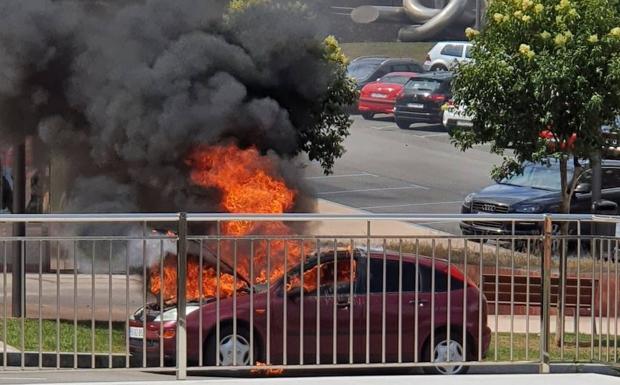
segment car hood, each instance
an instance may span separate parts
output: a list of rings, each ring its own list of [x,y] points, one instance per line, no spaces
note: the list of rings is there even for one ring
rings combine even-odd
[[[560,198],[560,191],[553,191],[503,184],[494,184],[483,189],[474,195],[473,200],[502,204],[510,206],[527,203],[538,204],[547,204],[559,202]]]

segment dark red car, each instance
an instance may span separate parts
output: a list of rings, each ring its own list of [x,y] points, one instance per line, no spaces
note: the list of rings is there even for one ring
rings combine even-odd
[[[403,85],[418,74],[414,72],[394,72],[386,75],[374,82],[369,83],[362,88],[360,92],[360,97],[358,105],[358,110],[365,119],[372,119],[375,114],[392,114],[394,111],[394,107],[397,95],[402,91]]]
[[[403,255],[402,260],[394,252],[372,252],[368,259],[363,251],[324,252],[319,256],[309,257],[303,268],[303,285],[299,267],[289,270],[286,284],[282,278],[267,288],[255,289],[253,295],[238,293],[237,297],[221,299],[219,310],[219,333],[216,327],[217,302],[213,299],[205,300],[201,309],[196,303],[188,304],[187,327],[188,361],[193,364],[200,364],[200,336],[202,336],[202,365],[252,365],[256,362],[268,362],[275,365],[288,364],[306,364],[405,362],[437,362],[475,360],[485,355],[489,345],[491,332],[487,325],[487,304],[479,289],[454,266],[440,260]],[[163,353],[166,361],[173,361],[176,353],[175,328],[176,308],[164,309],[164,318],[171,318],[160,325],[157,305],[148,305],[145,334],[143,330],[144,312],[140,308],[130,321],[130,351],[140,363],[146,336],[146,357],[158,365],[160,357],[160,327],[163,326]],[[425,368],[429,371],[441,373],[462,373],[468,369],[464,365],[443,365]],[[467,306],[463,309],[464,297]]]

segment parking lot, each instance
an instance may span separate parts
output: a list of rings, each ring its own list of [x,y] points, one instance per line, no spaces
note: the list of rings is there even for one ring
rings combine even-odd
[[[489,153],[488,147],[478,147],[462,153],[452,145],[448,134],[443,127],[424,124],[415,124],[408,130],[399,129],[391,117],[383,115],[373,120],[364,120],[360,115],[354,115],[350,135],[345,142],[346,154],[337,161],[332,175],[323,175],[317,163],[308,167],[307,181],[314,189],[318,197],[373,213],[459,213],[462,200],[468,194],[492,183],[490,172],[492,166],[500,161],[499,157]],[[459,233],[454,224],[429,223],[428,226],[453,233]]]

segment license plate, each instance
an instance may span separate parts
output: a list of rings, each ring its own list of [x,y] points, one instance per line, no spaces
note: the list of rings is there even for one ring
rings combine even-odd
[[[473,123],[469,121],[466,121],[460,120],[456,122],[457,127],[458,126],[471,127],[473,126]]]
[[[144,337],[144,329],[140,327],[130,327],[129,330],[129,334],[130,338],[143,339]]]
[[[407,106],[411,108],[424,108],[424,105],[423,104],[415,103],[408,103]]]
[[[387,98],[387,95],[378,93],[373,93],[372,92],[371,97],[376,98],[384,99]]]

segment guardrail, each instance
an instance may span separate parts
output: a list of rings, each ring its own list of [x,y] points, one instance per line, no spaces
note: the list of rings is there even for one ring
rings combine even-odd
[[[551,363],[597,362],[618,365],[618,271],[616,227],[620,217],[581,215],[520,215],[498,214],[447,215],[320,215],[316,214],[244,215],[175,213],[171,214],[0,215],[1,341],[2,370],[70,370],[95,369],[176,370],[179,379],[194,370],[245,371],[274,375],[283,370],[390,367],[417,368],[443,373],[459,373],[472,366],[534,364],[547,373]],[[410,224],[435,221],[460,223],[464,236],[432,232]],[[27,224],[28,236],[12,236],[10,224]],[[320,231],[325,224],[339,223],[338,231]],[[16,278],[11,271],[16,265],[25,273]],[[570,235],[561,235],[560,228],[565,223]]]

